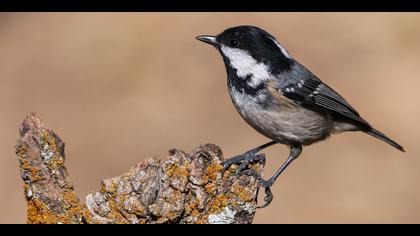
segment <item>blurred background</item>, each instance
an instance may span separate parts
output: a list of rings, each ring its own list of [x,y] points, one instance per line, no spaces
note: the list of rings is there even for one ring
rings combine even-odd
[[[420,124],[420,79],[420,14],[409,13],[123,13],[0,13],[0,160],[0,223],[26,223],[26,205],[14,147],[20,124],[28,112],[36,112],[66,143],[66,165],[81,199],[98,188],[102,178],[123,174],[131,166],[150,156],[166,156],[170,148],[178,148],[189,152],[202,143],[215,143],[221,147],[226,158],[235,155],[268,141],[244,122],[234,108],[227,93],[225,68],[217,51],[208,45],[196,41],[194,37],[201,34],[216,34],[231,26],[249,24],[261,27],[275,36],[288,50],[290,54],[344,96],[371,124],[403,145],[408,152],[402,153],[382,142],[361,133],[350,133],[334,136],[327,141],[305,148],[302,155],[279,179],[273,188],[274,202],[267,208],[257,211],[254,223],[420,223]],[[288,147],[277,145],[265,151],[269,159],[264,176],[271,176],[288,155]]]

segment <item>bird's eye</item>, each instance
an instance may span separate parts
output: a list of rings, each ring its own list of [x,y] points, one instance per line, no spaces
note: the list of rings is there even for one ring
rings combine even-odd
[[[239,41],[235,39],[231,39],[230,41],[230,45],[234,47],[235,47],[239,45]]]

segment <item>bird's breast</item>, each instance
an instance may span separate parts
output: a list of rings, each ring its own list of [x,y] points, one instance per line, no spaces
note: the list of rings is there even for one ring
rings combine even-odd
[[[259,132],[269,138],[285,144],[295,143],[308,144],[324,139],[330,135],[333,124],[329,116],[325,116],[297,105],[291,105],[288,103],[280,103],[275,100],[265,92],[263,91],[255,95],[250,95],[242,91],[238,91],[233,87],[229,86],[229,92],[233,103],[243,119],[251,126]]]

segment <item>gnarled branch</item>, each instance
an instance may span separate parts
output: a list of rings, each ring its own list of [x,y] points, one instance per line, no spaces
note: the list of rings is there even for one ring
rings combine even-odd
[[[20,128],[20,138],[17,142],[16,153],[18,157],[27,203],[27,223],[93,223],[97,224],[112,223],[252,223],[256,208],[259,183],[253,175],[235,174],[238,166],[234,165],[225,171],[220,164],[223,160],[223,154],[218,146],[211,144],[201,145],[190,153],[175,149],[169,150],[169,156],[165,158],[150,158],[130,168],[128,172],[120,176],[104,179],[101,183],[99,191],[91,193],[87,196],[84,205],[78,198],[71,180],[64,165],[65,158],[64,143],[53,131],[44,127],[41,121],[35,114],[31,113],[26,118]],[[263,166],[257,163],[249,166],[259,173]]]

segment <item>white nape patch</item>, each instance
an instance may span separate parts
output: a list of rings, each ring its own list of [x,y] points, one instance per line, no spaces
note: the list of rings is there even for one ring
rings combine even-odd
[[[287,58],[291,59],[291,57],[285,48],[275,39],[270,37],[271,40],[278,46],[281,51]]]
[[[230,65],[237,70],[237,75],[240,77],[245,77],[249,75],[252,75],[249,85],[255,88],[263,82],[268,81],[272,75],[270,74],[267,66],[263,63],[259,63],[247,52],[243,50],[239,49],[222,46],[221,49],[222,53],[230,60]]]

